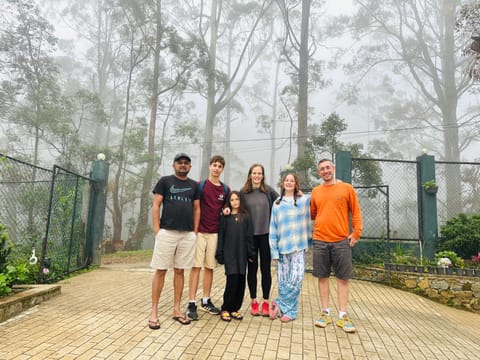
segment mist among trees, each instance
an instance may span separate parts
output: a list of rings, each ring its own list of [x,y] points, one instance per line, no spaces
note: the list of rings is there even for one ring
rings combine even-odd
[[[353,0],[342,10],[330,1],[308,0],[208,0],[83,0],[0,0],[0,153],[42,166],[56,164],[82,174],[88,174],[92,160],[102,151],[110,164],[108,204],[112,240],[125,239],[128,248],[140,248],[149,231],[151,188],[160,176],[170,174],[174,153],[183,151],[193,155],[192,177],[196,179],[207,177],[209,159],[214,154],[222,154],[227,162],[223,179],[235,189],[243,185],[250,164],[260,161],[267,169],[266,181],[275,186],[283,169],[289,164],[296,169],[305,188],[319,183],[313,168],[320,157],[333,157],[337,150],[351,150],[359,157],[413,160],[425,149],[438,159],[447,161],[474,160],[480,134],[479,55],[470,47],[472,34],[480,30],[480,1],[420,0]],[[447,183],[449,197],[459,197],[461,190],[458,182]],[[380,174],[365,177],[366,186],[378,181]],[[460,172],[453,165],[449,171]]]

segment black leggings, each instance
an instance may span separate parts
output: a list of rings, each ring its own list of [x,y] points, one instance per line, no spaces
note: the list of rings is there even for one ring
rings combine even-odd
[[[268,234],[261,235],[254,235],[254,241],[257,255],[254,262],[248,262],[248,270],[247,281],[251,299],[257,298],[257,281],[258,259],[258,253],[260,256],[261,284],[264,299],[268,299],[270,293],[272,280],[271,275],[271,257]]]
[[[243,300],[245,291],[245,275],[241,274],[233,274],[231,275],[227,275],[226,280],[226,284],[223,297],[223,304],[221,308],[222,311],[235,312],[239,311],[242,305]]]

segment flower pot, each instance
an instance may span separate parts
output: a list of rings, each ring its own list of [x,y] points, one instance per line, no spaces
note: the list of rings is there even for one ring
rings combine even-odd
[[[449,275],[453,273],[453,268],[443,267],[437,267],[437,274],[442,275]]]
[[[460,268],[455,268],[454,270],[456,275],[459,276],[464,276],[464,269]]]
[[[396,266],[396,270],[399,271],[400,271],[404,272],[406,269],[406,265],[402,264],[397,264]]]
[[[409,272],[415,272],[417,271],[417,267],[414,265],[408,265],[407,268]]]
[[[475,275],[475,273],[474,269],[464,269],[464,275],[467,276],[471,277]]]
[[[385,270],[390,271],[395,270],[395,265],[391,263],[385,263],[384,266]]]
[[[435,270],[437,270],[435,266],[427,266],[427,270],[429,274],[436,274],[437,271]]]

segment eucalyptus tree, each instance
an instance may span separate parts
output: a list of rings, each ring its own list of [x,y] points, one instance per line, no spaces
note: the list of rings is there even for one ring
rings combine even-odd
[[[309,105],[309,94],[313,89],[327,86],[329,82],[324,79],[323,62],[314,57],[324,34],[318,25],[324,17],[323,10],[324,1],[306,0],[276,0],[281,11],[286,33],[283,42],[283,51],[282,55],[288,64],[286,71],[291,78],[291,85],[285,87],[283,92],[284,96],[282,101],[286,106],[290,107],[289,114],[297,119],[297,158],[301,158],[305,154],[308,135],[309,117],[313,109]],[[300,181],[304,182],[308,180],[300,173]]]
[[[33,140],[32,162],[39,165],[39,148],[43,138],[54,131],[55,123],[61,115],[60,98],[60,89],[57,82],[58,68],[54,60],[57,43],[53,27],[40,13],[38,6],[30,1],[24,0],[4,0],[4,4],[11,12],[13,17],[7,20],[9,25],[3,28],[0,37],[1,56],[3,65],[1,70],[3,79],[0,91],[0,102],[1,116],[10,123],[18,126],[14,131],[21,128],[28,134],[28,138]]]
[[[412,139],[417,142],[417,148],[426,148],[431,153],[435,153],[443,160],[455,162],[461,160],[461,155],[474,140],[478,139],[480,128],[478,121],[479,114],[468,107],[459,107],[460,100],[467,97],[472,85],[468,69],[472,60],[461,56],[461,49],[465,47],[465,38],[455,33],[455,26],[461,1],[443,0],[432,0],[412,1],[396,0],[382,1],[379,7],[379,0],[354,0],[356,12],[350,20],[351,32],[356,40],[352,47],[354,55],[350,65],[350,70],[359,76],[352,77],[356,90],[367,77],[371,82],[375,68],[383,74],[376,78],[379,89],[375,102],[368,103],[369,111],[375,112],[376,125],[380,128],[389,129],[395,144],[399,146]],[[453,204],[461,195],[460,183],[454,175],[445,178],[447,189],[447,202]],[[448,165],[448,174],[459,174],[460,170],[458,165]],[[449,210],[451,215],[458,213],[462,208],[451,206]]]
[[[198,14],[198,30],[204,47],[207,51],[207,60],[201,64],[206,78],[206,88],[201,81],[195,83],[194,90],[207,99],[207,109],[202,157],[202,177],[206,177],[208,170],[209,160],[212,154],[213,131],[218,121],[218,116],[233,100],[243,86],[248,75],[269,42],[271,34],[270,28],[263,23],[274,0],[248,1],[228,1],[212,0],[207,10],[207,2],[201,1],[198,7],[192,5],[192,11]],[[227,161],[230,154],[226,154]]]
[[[170,12],[163,9],[162,4],[169,5],[169,11],[178,4],[175,0],[171,2],[158,0],[149,0],[135,6],[137,18],[142,19],[142,23],[137,22],[145,36],[151,39],[149,45],[152,56],[149,62],[150,69],[145,72],[149,77],[145,83],[147,90],[149,116],[143,179],[140,192],[138,219],[130,241],[133,247],[138,247],[142,244],[144,236],[148,233],[148,218],[150,206],[150,196],[156,168],[158,169],[158,161],[161,161],[168,144],[165,140],[167,133],[167,125],[170,120],[179,120],[181,119],[173,119],[174,109],[190,79],[192,72],[196,70],[199,59],[203,58],[202,48],[198,46],[197,38],[194,34],[181,31],[176,17],[170,16]],[[159,112],[163,110],[161,137],[157,137],[157,132]],[[179,129],[183,122],[178,121],[174,129]],[[161,149],[159,155],[157,148]]]
[[[117,63],[123,43],[119,41],[119,36],[123,22],[118,20],[119,12],[117,0],[86,0],[82,1],[70,0],[42,0],[48,2],[53,2],[55,6],[61,9],[60,14],[61,26],[69,29],[76,35],[78,46],[73,56],[77,56],[85,65],[86,71],[82,75],[88,78],[79,80],[88,85],[88,90],[97,94],[105,109],[109,122],[106,126],[100,122],[95,125],[95,135],[91,142],[100,150],[108,147],[110,141],[111,127],[118,120],[117,103],[115,97],[116,77],[118,73]]]
[[[43,140],[50,145],[51,149],[55,149],[59,155],[55,159],[57,164],[69,170],[84,173],[89,173],[89,168],[85,166],[85,159],[90,164],[92,159],[96,157],[97,152],[95,148],[88,139],[94,138],[94,134],[97,124],[107,125],[107,115],[105,114],[103,106],[97,95],[85,89],[79,89],[69,94],[63,94],[60,100],[61,106],[61,112],[57,113],[57,119],[52,125],[53,130],[51,135],[45,135]]]
[[[193,35],[177,31],[181,22],[172,16],[179,2],[166,0],[152,0],[140,2],[132,0],[88,0],[81,2],[68,0],[64,1],[44,0],[66,5],[62,12],[62,20],[77,34],[81,48],[76,49],[86,69],[84,73],[87,78],[78,79],[79,83],[88,84],[91,91],[99,95],[108,121],[107,126],[99,120],[94,128],[96,137],[94,143],[101,147],[104,143],[111,165],[112,179],[108,188],[111,195],[107,208],[112,212],[113,230],[113,240],[119,240],[123,231],[124,216],[128,209],[126,205],[139,211],[130,212],[128,248],[139,248],[145,234],[149,232],[148,217],[152,184],[162,161],[164,152],[174,143],[182,139],[183,134],[191,135],[182,118],[189,114],[191,107],[187,104],[180,105],[183,91],[192,71],[196,69],[195,61],[202,56],[195,51],[196,43]],[[185,110],[179,112],[177,108]]]
[[[110,183],[112,205],[108,207],[112,215],[112,241],[121,240],[124,220],[124,210],[126,205],[134,206],[135,195],[138,191],[129,191],[127,185],[129,178],[133,178],[137,184],[139,175],[126,172],[126,168],[129,162],[129,153],[133,151],[132,144],[128,139],[139,133],[145,138],[145,127],[135,123],[135,119],[131,119],[131,109],[135,103],[135,90],[133,85],[138,76],[139,68],[148,58],[151,54],[151,49],[148,43],[148,37],[141,30],[144,25],[145,19],[143,21],[138,18],[138,13],[135,3],[127,0],[118,2],[115,7],[115,12],[119,30],[118,39],[122,45],[119,53],[118,70],[119,76],[123,75],[124,80],[120,90],[124,93],[122,100],[124,110],[120,133],[118,150],[111,153],[114,157],[113,179]],[[117,91],[113,93],[117,96]],[[136,127],[131,129],[132,125]]]
[[[279,106],[279,95],[281,83],[280,76],[282,65],[282,61],[279,54],[275,52],[275,49],[271,49],[261,61],[261,66],[255,70],[253,74],[256,81],[246,88],[247,92],[247,99],[251,99],[252,112],[256,115],[256,126],[259,131],[268,135],[270,139],[270,157],[269,164],[270,170],[268,183],[274,184],[278,174],[275,174],[276,164],[276,155],[278,150],[284,147],[286,143],[290,141],[290,137],[283,139],[278,139],[279,129],[279,123],[283,115],[282,110]],[[273,79],[271,74],[272,66],[272,60],[274,61],[273,72]],[[291,162],[289,157],[284,165]]]

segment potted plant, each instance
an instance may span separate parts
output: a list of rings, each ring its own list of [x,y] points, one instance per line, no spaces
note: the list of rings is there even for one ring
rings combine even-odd
[[[435,254],[435,258],[437,262],[439,273],[450,275],[454,274],[453,273],[453,268],[461,269],[460,271],[463,275],[464,261],[462,258],[458,257],[454,251],[441,251]],[[459,270],[456,270],[457,275]]]
[[[473,269],[474,273],[472,276],[475,275],[478,277],[480,277],[480,250],[476,256],[471,256],[471,265]]]
[[[422,186],[427,194],[436,194],[438,190],[438,184],[434,181],[436,180],[428,180],[423,183]]]

